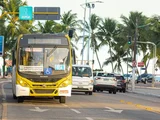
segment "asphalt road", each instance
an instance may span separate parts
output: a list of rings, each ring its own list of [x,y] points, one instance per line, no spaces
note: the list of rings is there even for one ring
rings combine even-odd
[[[160,120],[160,98],[147,96],[138,94],[128,93],[124,93],[110,94],[107,92],[103,92],[95,93],[92,95],[86,95],[83,93],[73,93],[72,96],[67,98],[67,102],[64,104],[60,104],[58,100],[54,99],[41,98],[37,99],[34,98],[25,100],[24,103],[17,103],[17,101],[12,98],[11,82],[7,82],[3,83],[1,81],[0,88],[1,88],[0,93],[1,97],[0,99],[1,105],[0,109],[1,113],[1,119],[4,120]]]

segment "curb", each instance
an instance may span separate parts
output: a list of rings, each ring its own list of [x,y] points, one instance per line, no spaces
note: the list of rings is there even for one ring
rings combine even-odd
[[[129,91],[127,90],[128,93],[138,94],[147,96],[151,96],[160,98],[160,95],[150,93],[138,92],[134,91],[136,92]]]

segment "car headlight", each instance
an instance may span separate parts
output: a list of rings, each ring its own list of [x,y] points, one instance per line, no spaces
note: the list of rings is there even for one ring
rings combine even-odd
[[[90,80],[90,84],[93,84],[93,80]]]

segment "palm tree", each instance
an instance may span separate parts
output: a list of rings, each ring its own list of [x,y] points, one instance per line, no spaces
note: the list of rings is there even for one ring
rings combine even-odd
[[[79,20],[77,20],[77,14],[76,13],[72,13],[72,10],[67,11],[69,12],[64,12],[61,17],[61,24],[63,27],[63,32],[68,33],[70,29],[75,29],[73,36],[72,40],[71,38],[71,43],[72,47],[76,49],[77,51],[78,49],[77,45],[72,42],[75,41],[77,43],[79,39],[78,40],[78,36],[76,32],[77,28],[79,28]]]
[[[8,1],[1,1],[3,5],[1,6],[3,6],[2,10],[2,14],[1,16],[4,21],[5,21],[4,23],[2,35],[4,36],[4,55],[3,53],[4,64],[5,66],[5,59],[7,55],[7,51],[10,51],[14,44],[17,37],[20,33],[20,32],[23,33],[24,31],[23,30],[27,31],[27,27],[26,30],[24,27],[25,25],[23,24],[23,26],[21,21],[20,23],[18,20],[18,14],[8,14],[8,12],[13,12],[11,13],[17,12],[19,11],[19,7],[28,4],[25,2],[20,1],[22,0],[12,0]],[[21,27],[21,31],[19,28],[19,27]],[[26,22],[22,22],[24,23],[28,23]],[[4,72],[4,68],[3,66],[3,70]],[[22,31],[22,27],[23,29]]]
[[[93,61],[94,59],[94,53],[96,53],[96,58],[97,58],[100,69],[102,69],[102,68],[98,55],[98,53],[97,53],[99,49],[98,42],[97,32],[96,34],[99,25],[100,23],[101,18],[95,14],[91,14],[91,15],[90,19],[89,24],[86,20],[85,23],[82,21],[80,21],[80,23],[82,26],[86,26],[84,27],[80,27],[80,31],[83,32],[84,30],[87,34],[86,36],[85,34],[84,41],[85,42],[83,47],[81,51],[82,54],[82,52],[87,46],[88,41],[89,39],[91,40],[90,43],[91,41],[90,47],[93,51]],[[79,36],[79,39],[83,38],[83,36]],[[91,36],[88,35],[91,34]]]
[[[124,33],[127,34],[133,38],[133,41],[135,37],[136,23],[136,19],[138,19],[138,41],[150,41],[151,39],[151,32],[148,28],[147,31],[145,27],[140,28],[142,24],[143,25],[149,24],[148,23],[148,19],[147,17],[142,15],[142,12],[130,12],[130,14],[128,18],[122,15],[121,14],[121,18],[124,24]],[[149,61],[148,58],[150,59],[150,57],[147,57],[148,55],[147,48],[148,50],[147,45],[148,44],[138,44],[137,48],[140,48],[138,49],[137,49],[137,53],[138,51],[139,55],[142,50],[143,56],[145,56],[147,56],[142,59],[142,62],[143,60],[147,69],[147,60],[149,65]]]
[[[118,35],[120,31],[117,25],[118,25],[116,20],[108,18],[104,18],[106,19],[102,20],[102,22],[100,26],[99,27],[98,34],[97,32],[98,37],[100,40],[101,41],[100,46],[107,46],[108,44],[109,48],[110,59],[107,59],[109,63],[110,61],[112,68],[112,72],[114,72],[112,57],[113,57],[113,53],[112,48],[115,42],[115,40],[114,40],[117,35]]]

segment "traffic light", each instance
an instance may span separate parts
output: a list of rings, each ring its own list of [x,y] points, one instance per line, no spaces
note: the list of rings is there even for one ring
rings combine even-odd
[[[132,42],[132,37],[130,35],[128,38],[128,44],[130,45]]]

